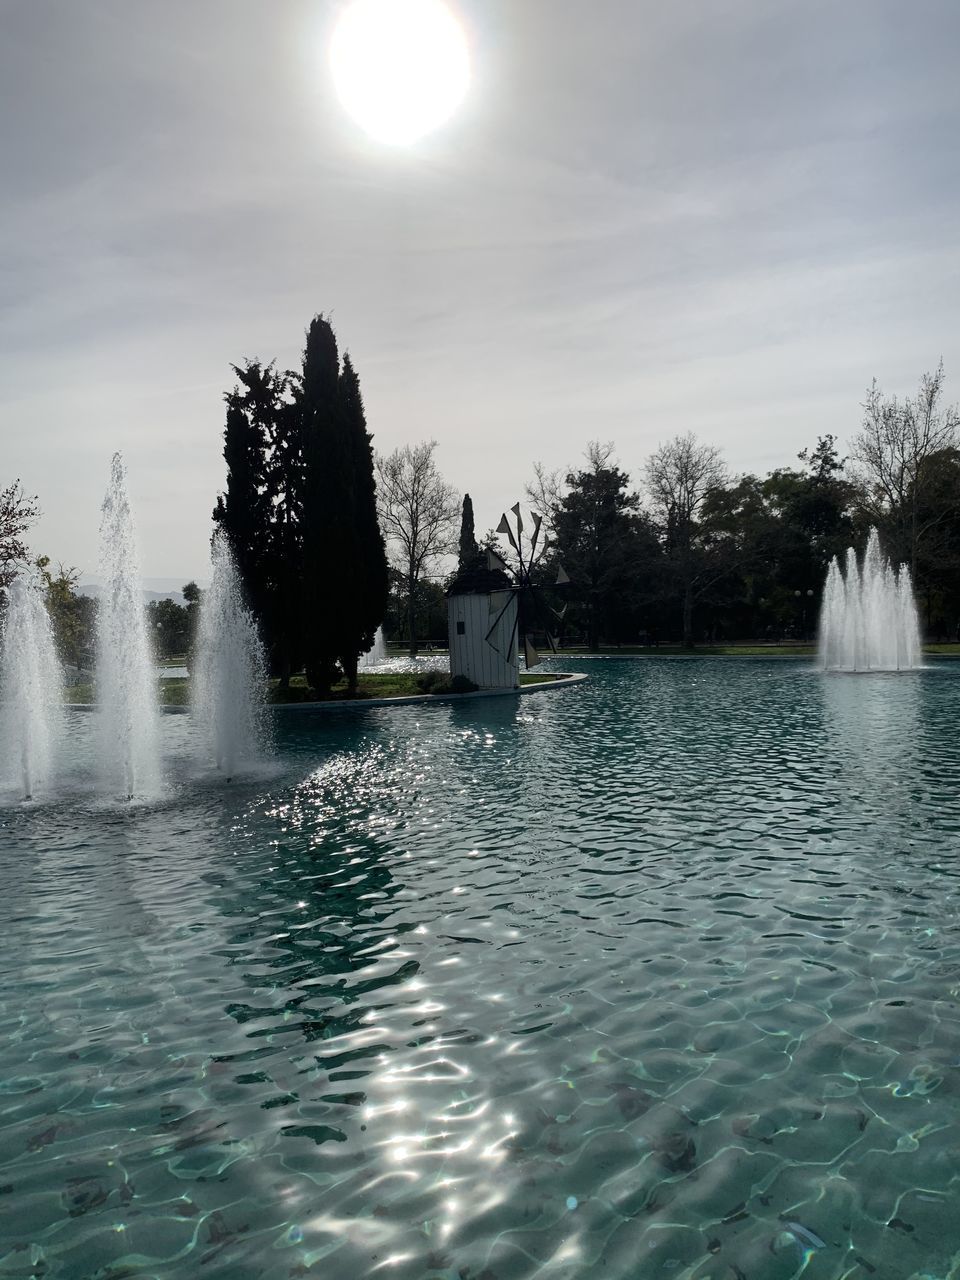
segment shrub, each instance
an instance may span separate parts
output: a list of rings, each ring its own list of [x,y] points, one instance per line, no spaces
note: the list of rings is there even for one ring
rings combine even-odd
[[[451,679],[450,684],[450,691],[456,693],[465,693],[477,691],[478,685],[462,674],[458,674]]]
[[[422,693],[431,694],[460,693],[472,692],[477,690],[478,686],[466,677],[462,675],[457,675],[451,679],[447,673],[440,671],[427,671],[416,678],[416,686]]]
[[[435,670],[425,672],[417,677],[416,684],[422,693],[435,693],[448,691],[450,686],[450,679],[444,672]]]

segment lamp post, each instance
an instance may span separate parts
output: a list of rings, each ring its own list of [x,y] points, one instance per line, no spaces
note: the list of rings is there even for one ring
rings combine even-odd
[[[801,641],[806,635],[806,610],[815,593],[812,589],[807,589],[805,593],[799,589],[795,589],[794,596],[797,601],[800,617],[800,635]]]

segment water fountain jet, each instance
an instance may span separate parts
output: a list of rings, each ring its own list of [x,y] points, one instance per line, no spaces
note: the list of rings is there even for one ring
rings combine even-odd
[[[226,536],[218,530],[212,544],[213,574],[211,584],[201,600],[197,640],[197,659],[193,687],[192,708],[203,729],[218,769],[230,779],[239,767],[253,762],[262,749],[265,738],[264,712],[265,658],[254,617],[244,603],[239,575]]]
[[[922,652],[918,619],[909,570],[904,564],[896,571],[881,552],[877,530],[871,529],[861,565],[853,548],[848,549],[843,571],[836,557],[831,561],[825,582],[819,629],[819,655],[824,670],[856,672],[913,670],[921,666]]]
[[[378,626],[372,647],[360,656],[358,662],[358,669],[368,669],[384,662],[388,657],[382,628]]]
[[[57,656],[49,615],[44,604],[41,586],[36,578],[17,577],[9,588],[0,661],[0,741],[3,758],[21,786],[25,799],[32,799],[37,785],[49,786],[52,780],[55,748],[62,733],[62,668]]]
[[[101,754],[107,787],[120,790],[127,799],[158,794],[161,786],[159,747],[159,714],[156,677],[149,644],[134,523],[126,488],[126,473],[119,452],[112,459],[110,484],[103,503],[100,531],[100,568],[103,584],[97,615],[97,688],[101,735]]]

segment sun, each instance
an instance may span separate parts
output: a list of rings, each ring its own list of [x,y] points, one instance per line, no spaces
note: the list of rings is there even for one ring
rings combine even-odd
[[[333,80],[338,95],[347,112],[370,136],[386,144],[408,145],[438,127],[453,113],[465,96],[470,76],[469,54],[463,28],[444,0],[352,0],[340,17],[333,34],[330,51]]]

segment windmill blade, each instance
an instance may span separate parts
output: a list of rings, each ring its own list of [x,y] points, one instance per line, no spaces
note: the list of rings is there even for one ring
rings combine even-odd
[[[492,571],[499,570],[506,572],[509,568],[506,562],[493,548],[487,548],[487,561],[488,569]]]
[[[571,580],[565,570],[562,564],[558,566],[556,582],[556,586],[569,584]]]
[[[515,615],[507,648],[507,653],[501,656],[508,660],[511,660],[511,655],[516,655],[518,638],[519,616],[519,608]]]
[[[496,532],[507,536],[513,549],[519,553],[519,548],[514,536],[508,520],[506,514],[504,513],[498,526]]]
[[[568,602],[565,602],[559,610],[551,606],[551,611],[557,619],[562,621],[568,609]]]
[[[485,642],[497,653],[502,657],[508,657],[516,632],[518,613],[515,617],[514,624],[511,630],[511,636],[508,642],[506,655],[501,651],[491,638],[499,626],[513,598],[513,592],[505,592],[506,600],[485,636]]]
[[[525,638],[524,644],[525,660],[527,670],[532,666],[536,666],[540,664],[541,660],[539,655],[529,640]]]
[[[542,517],[534,512],[533,518],[534,526],[531,542],[531,558],[536,547],[542,522]]]
[[[541,589],[533,586],[527,586],[521,593],[521,599],[527,600],[531,608],[537,631],[543,633],[551,652],[558,653],[558,648],[557,642],[551,633],[549,622],[546,616],[547,609],[542,599]],[[525,637],[525,642],[536,656],[536,651]],[[549,611],[557,616],[562,617],[557,611],[550,607]],[[566,611],[566,604],[562,608]],[[531,665],[528,659],[527,666]]]
[[[523,524],[519,501],[511,509],[516,517],[518,533],[522,533],[523,529]]]

